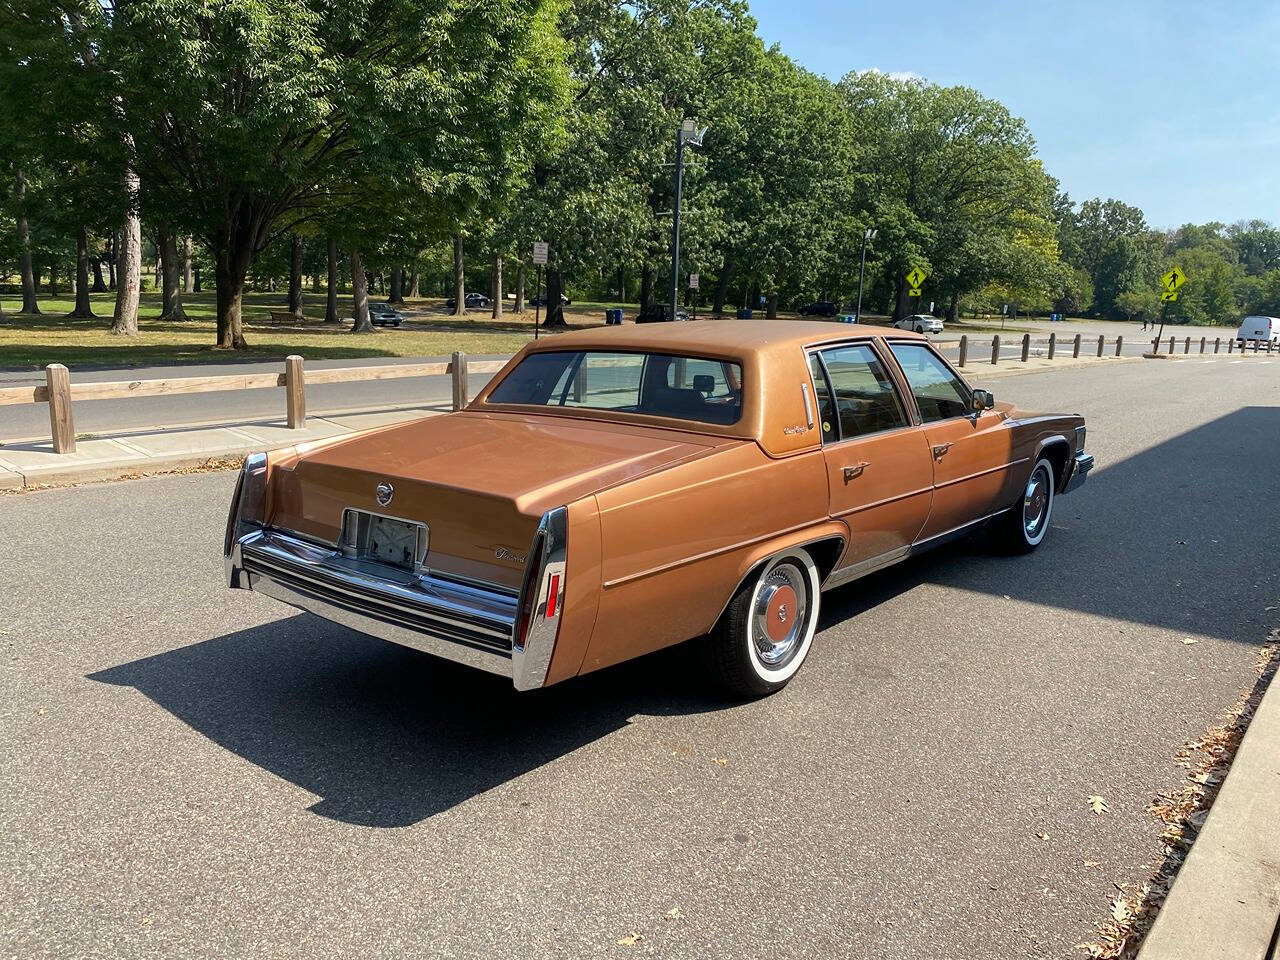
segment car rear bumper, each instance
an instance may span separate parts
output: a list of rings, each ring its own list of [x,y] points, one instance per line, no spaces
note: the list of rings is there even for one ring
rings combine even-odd
[[[473,667],[514,678],[512,644],[518,599],[517,592],[494,585],[464,581],[432,573],[416,574],[342,556],[336,548],[300,538],[283,531],[259,528],[237,539],[226,559],[227,586],[256,591],[349,628]]]
[[[1082,486],[1094,465],[1095,460],[1091,453],[1081,452],[1073,457],[1072,470],[1062,491],[1064,493],[1070,492]]]

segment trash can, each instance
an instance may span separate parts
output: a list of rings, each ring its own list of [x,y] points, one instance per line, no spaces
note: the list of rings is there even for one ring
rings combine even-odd
[[[745,309],[739,309],[736,315],[738,319],[752,319],[752,311],[749,307]]]
[[[607,325],[622,325],[622,308],[606,308],[605,312]]]

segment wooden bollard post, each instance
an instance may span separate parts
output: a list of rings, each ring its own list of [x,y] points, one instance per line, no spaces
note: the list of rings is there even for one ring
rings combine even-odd
[[[967,352],[968,348],[967,335],[962,335],[959,342],[959,346],[958,367],[964,367],[967,360]]]
[[[1097,346],[1097,357],[1101,358],[1103,356],[1105,344],[1105,336],[1099,336]]]
[[[76,452],[76,441],[71,402],[69,371],[66,366],[57,363],[46,365],[46,381],[53,450],[59,454],[72,454]]]
[[[287,411],[287,424],[289,429],[303,429],[306,425],[306,407],[303,357],[298,355],[288,355],[285,361],[285,380]]]
[[[1119,357],[1121,354],[1123,342],[1123,337],[1119,336],[1116,341],[1115,356]]]
[[[1191,339],[1189,336],[1185,338],[1184,351],[1184,355],[1189,354]]]
[[[1235,339],[1233,338],[1228,341],[1228,353],[1230,354],[1234,352]]]
[[[1030,333],[1025,333],[1022,339],[1021,362],[1026,362],[1029,360],[1030,340]]]
[[[1200,343],[1200,353],[1204,354],[1206,351],[1207,338],[1202,336]]]
[[[1220,336],[1219,338],[1215,338],[1214,349],[1215,354],[1219,353],[1220,347]]]
[[[1056,332],[1051,332],[1049,339],[1047,357],[1051,360],[1054,358],[1056,345]]]
[[[998,334],[993,337],[992,343],[991,362],[992,366],[998,363],[1000,349],[1000,338]]]
[[[1175,338],[1171,335],[1169,342],[1169,354],[1172,355],[1175,351]]]
[[[453,411],[463,410],[468,401],[467,374],[467,361],[465,352],[455,351],[452,355],[450,367],[452,376],[453,398]]]
[[[1259,340],[1254,338],[1253,343],[1253,352],[1256,354],[1259,348]]]
[[[1160,343],[1159,339],[1155,338],[1152,342],[1152,352],[1159,353]]]
[[[1078,358],[1080,353],[1082,338],[1081,334],[1077,333],[1074,339],[1073,348],[1073,359]]]

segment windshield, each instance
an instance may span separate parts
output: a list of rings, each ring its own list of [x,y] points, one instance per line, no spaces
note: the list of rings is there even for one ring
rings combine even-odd
[[[726,425],[735,423],[741,418],[742,394],[741,366],[733,362],[704,358],[653,353],[630,353],[595,351],[566,351],[531,354],[519,363],[490,394],[487,402],[614,411]]]

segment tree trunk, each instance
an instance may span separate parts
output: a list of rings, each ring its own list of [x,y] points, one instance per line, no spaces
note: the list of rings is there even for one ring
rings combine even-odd
[[[21,169],[17,171],[17,223],[20,248],[20,267],[22,298],[21,313],[36,314],[41,313],[36,297],[36,290],[30,241],[29,227],[25,206],[26,185],[25,174]]]
[[[154,275],[153,290],[162,289],[164,262],[164,256],[163,243],[164,235],[163,230],[158,230],[155,239],[155,250],[156,254],[154,264]]]
[[[58,265],[56,258],[50,261],[48,291],[50,296],[56,298],[59,294],[57,269]]]
[[[403,268],[398,266],[392,269],[390,280],[390,293],[388,299],[389,302],[395,304],[403,304]]]
[[[367,277],[362,265],[361,256],[358,250],[353,250],[351,254],[351,262],[353,297],[354,302],[353,307],[354,324],[351,333],[375,333],[369,311],[367,285]]]
[[[76,255],[75,306],[69,316],[75,318],[93,318],[90,296],[89,279],[89,260],[87,246],[87,230],[83,224],[77,229]]]
[[[542,325],[545,328],[556,327],[561,328],[568,327],[563,315],[562,293],[563,287],[562,273],[557,269],[547,269],[546,309],[545,318]]]
[[[407,296],[411,299],[418,299],[420,296],[420,271],[416,261],[411,270],[409,288]]]
[[[193,291],[192,261],[192,242],[190,236],[186,236],[183,241],[183,272],[182,293],[189,293]]]
[[[908,283],[905,277],[905,271],[899,270],[900,275],[896,283],[895,298],[893,320],[897,321],[911,315],[911,306],[914,299],[907,295]]]
[[[115,290],[117,286],[117,266],[119,246],[119,236],[118,231],[112,231],[110,237],[107,256],[108,278],[108,290]]]
[[[303,311],[302,272],[302,263],[303,249],[302,238],[296,233],[292,233],[291,240],[290,275],[288,291],[287,310],[297,318],[301,318]]]
[[[517,314],[522,314],[525,308],[526,265],[523,261],[518,264],[517,272],[514,309]]]
[[[332,323],[340,323],[341,319],[338,312],[337,300],[339,280],[338,254],[336,240],[331,237],[326,241],[328,267],[326,313],[324,321]]]
[[[722,316],[732,269],[731,262],[727,257],[721,269],[713,302],[713,314]]]
[[[958,309],[959,293],[955,292],[951,296],[946,313],[947,323],[955,323],[958,319]]]
[[[247,345],[243,335],[242,308],[245,283],[250,256],[247,251],[232,247],[229,243],[218,244],[215,260],[215,273],[217,316],[217,344],[220,349],[244,349]]]
[[[769,319],[777,319],[778,294],[775,292],[769,294],[767,298],[766,317]]]
[[[193,278],[192,288],[193,292],[202,292],[201,277],[201,271],[199,263],[195,263],[192,268]]]
[[[625,269],[623,265],[619,264],[617,271],[617,294],[619,302],[625,302],[626,298],[626,284]]]
[[[463,239],[460,234],[454,236],[454,278],[455,298],[454,316],[462,316],[466,314],[465,297],[465,284]]]
[[[492,318],[498,320],[502,319],[503,311],[503,280],[502,271],[503,263],[501,254],[494,253],[491,283]]]
[[[655,302],[654,279],[651,267],[646,264],[643,268],[641,282],[640,305],[642,311],[646,310],[653,307]]]
[[[141,276],[141,226],[139,216],[140,181],[131,159],[127,162],[123,178],[123,187],[128,206],[121,232],[122,241],[117,273],[117,293],[113,321],[110,332],[115,335],[137,336],[138,330],[138,310]],[[132,155],[133,139],[127,133],[124,138],[127,151]]]
[[[183,321],[188,319],[182,301],[180,281],[180,270],[176,235],[171,231],[164,231],[162,235],[162,311],[161,320]]]
[[[92,266],[94,277],[92,288],[92,292],[106,292],[107,288],[103,277],[102,268],[103,258],[99,257],[95,257],[92,261]]]

